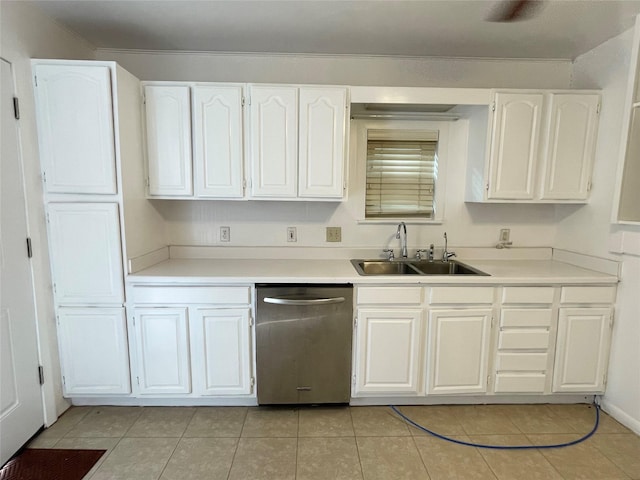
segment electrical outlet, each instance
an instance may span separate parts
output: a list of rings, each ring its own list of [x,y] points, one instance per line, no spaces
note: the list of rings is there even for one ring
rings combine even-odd
[[[510,236],[510,229],[501,229],[500,232],[500,241],[503,242],[509,242]]]
[[[341,227],[326,227],[326,242],[341,242]]]
[[[297,242],[297,234],[296,227],[287,227],[287,242]]]
[[[228,226],[221,226],[220,229],[220,241],[223,242],[230,242],[230,227]]]

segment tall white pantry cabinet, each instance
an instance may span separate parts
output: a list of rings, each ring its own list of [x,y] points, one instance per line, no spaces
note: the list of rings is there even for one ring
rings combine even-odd
[[[55,307],[65,396],[131,394],[130,368],[125,309],[124,277],[126,253],[124,239],[125,221],[123,211],[124,198],[122,176],[122,163],[141,163],[142,151],[130,126],[139,124],[140,89],[138,80],[112,62],[33,60],[33,68],[39,141],[45,199]]]

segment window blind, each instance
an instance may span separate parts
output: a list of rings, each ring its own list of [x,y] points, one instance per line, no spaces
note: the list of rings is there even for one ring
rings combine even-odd
[[[409,217],[434,218],[434,198],[437,175],[437,132],[417,132],[422,135],[410,135],[407,131],[395,136],[388,131],[378,132],[369,130],[367,140],[366,206],[365,213],[366,218]]]

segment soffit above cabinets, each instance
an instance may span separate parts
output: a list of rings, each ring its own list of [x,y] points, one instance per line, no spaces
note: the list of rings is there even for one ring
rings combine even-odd
[[[109,49],[347,55],[374,55],[442,57],[573,59],[633,26],[634,18],[640,11],[640,0],[583,0],[577,1],[545,0],[534,19],[509,23],[496,23],[485,20],[501,5],[498,0],[365,1],[284,1],[229,0],[213,1],[111,1],[42,0],[29,2],[98,48]]]

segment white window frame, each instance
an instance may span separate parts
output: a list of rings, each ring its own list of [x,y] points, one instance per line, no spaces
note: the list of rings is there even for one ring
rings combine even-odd
[[[446,173],[449,155],[449,122],[435,121],[419,121],[413,120],[409,121],[395,120],[352,120],[351,127],[353,134],[352,140],[354,147],[352,159],[355,163],[354,178],[351,183],[351,194],[357,202],[356,218],[359,224],[396,224],[400,221],[410,224],[443,224],[445,207]],[[400,217],[372,218],[366,218],[365,208],[366,194],[367,133],[369,129],[400,130],[423,130],[438,131],[438,175],[435,186],[434,209],[433,218]]]

